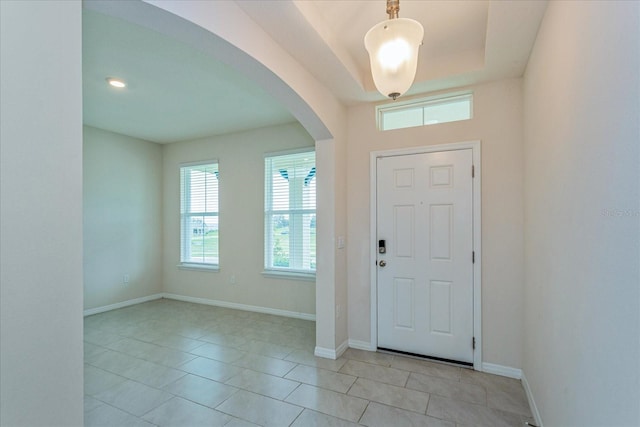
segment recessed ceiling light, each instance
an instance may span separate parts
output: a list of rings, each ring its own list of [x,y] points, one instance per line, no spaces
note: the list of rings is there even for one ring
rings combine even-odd
[[[117,88],[122,88],[126,87],[126,83],[122,80],[117,78],[109,77],[105,79],[109,84],[110,85]]]

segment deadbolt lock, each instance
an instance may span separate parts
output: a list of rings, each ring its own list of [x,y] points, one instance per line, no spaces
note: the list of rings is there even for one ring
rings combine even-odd
[[[386,265],[386,261],[384,260],[380,260],[379,262],[379,266],[381,267],[385,267]]]

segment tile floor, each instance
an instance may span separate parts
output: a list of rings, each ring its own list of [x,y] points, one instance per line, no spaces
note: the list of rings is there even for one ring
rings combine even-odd
[[[523,426],[525,421],[532,421],[525,394],[520,381],[440,364],[393,355],[350,349],[337,361],[314,357],[315,322],[162,299],[85,318],[85,426],[295,426],[432,426],[436,427],[475,426]]]

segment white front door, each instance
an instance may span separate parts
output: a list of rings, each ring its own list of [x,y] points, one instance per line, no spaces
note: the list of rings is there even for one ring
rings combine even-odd
[[[377,257],[378,347],[468,363],[473,363],[473,228],[472,149],[455,150],[377,158],[377,241],[379,248]]]

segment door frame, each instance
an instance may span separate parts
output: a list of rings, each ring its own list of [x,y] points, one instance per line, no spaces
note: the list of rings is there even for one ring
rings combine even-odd
[[[482,362],[481,293],[481,268],[482,264],[481,239],[481,140],[468,141],[380,151],[374,151],[370,153],[370,280],[371,342],[371,346],[374,351],[378,348],[377,343],[378,322],[377,309],[377,270],[376,261],[378,256],[376,243],[377,227],[377,159],[385,157],[471,149],[474,169],[474,178],[472,184],[473,240],[473,250],[475,254],[475,261],[473,265],[473,333],[475,340],[475,348],[473,354],[473,364],[474,370],[480,371]]]

